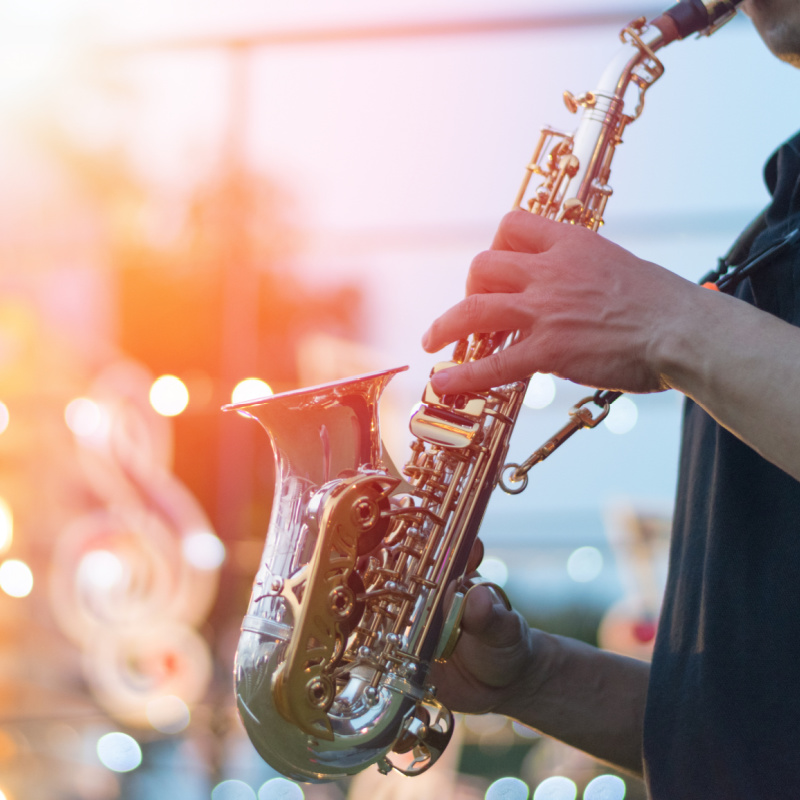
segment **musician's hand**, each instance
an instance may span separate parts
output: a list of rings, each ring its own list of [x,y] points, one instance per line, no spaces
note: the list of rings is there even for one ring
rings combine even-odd
[[[638,392],[658,391],[665,388],[664,342],[680,331],[682,314],[696,314],[709,292],[652,263],[642,260],[587,229],[552,221],[520,210],[504,216],[491,249],[475,257],[467,280],[467,297],[437,319],[423,338],[424,348],[431,353],[469,334],[518,329],[522,336],[516,344],[490,357],[438,372],[433,379],[434,389],[443,394],[482,390],[530,376],[535,372],[551,373],[588,386]]]
[[[518,612],[508,610],[503,601],[488,587],[480,586],[468,594],[462,621],[462,633],[455,651],[445,664],[434,663],[430,677],[431,681],[437,688],[437,698],[451,710],[469,713],[503,712],[505,702],[512,708],[516,685],[524,675],[529,678],[533,663],[532,632]]]

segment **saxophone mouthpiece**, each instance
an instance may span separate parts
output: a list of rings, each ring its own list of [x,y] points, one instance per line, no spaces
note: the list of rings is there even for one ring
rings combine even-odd
[[[664,36],[664,44],[698,33],[702,35],[709,35],[735,16],[740,0],[681,0],[652,21],[652,24],[660,29]]]

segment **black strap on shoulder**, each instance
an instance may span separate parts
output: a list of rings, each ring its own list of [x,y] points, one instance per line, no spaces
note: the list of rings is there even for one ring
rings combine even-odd
[[[718,259],[717,268],[707,273],[698,283],[703,284],[709,283],[718,284],[720,280],[733,270],[737,270],[735,265],[745,262],[753,244],[758,235],[766,229],[766,217],[767,209],[765,208],[742,232],[725,255]]]

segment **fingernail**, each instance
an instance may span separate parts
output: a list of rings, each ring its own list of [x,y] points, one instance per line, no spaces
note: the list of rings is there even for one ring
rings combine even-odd
[[[451,377],[448,370],[438,372],[433,376],[432,380],[434,387],[439,395],[443,394],[447,387],[451,382]]]
[[[430,333],[431,332],[427,331],[423,334],[422,339],[422,345],[423,349],[427,350],[430,337]]]

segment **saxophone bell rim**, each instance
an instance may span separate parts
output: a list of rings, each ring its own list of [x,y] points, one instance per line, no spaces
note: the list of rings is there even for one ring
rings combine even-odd
[[[236,403],[225,404],[221,407],[221,411],[241,411],[253,406],[260,405],[278,399],[296,397],[323,392],[338,387],[363,381],[373,380],[382,376],[391,377],[401,372],[407,371],[409,367],[405,365],[398,367],[352,376],[335,381],[310,387],[306,387]]]

